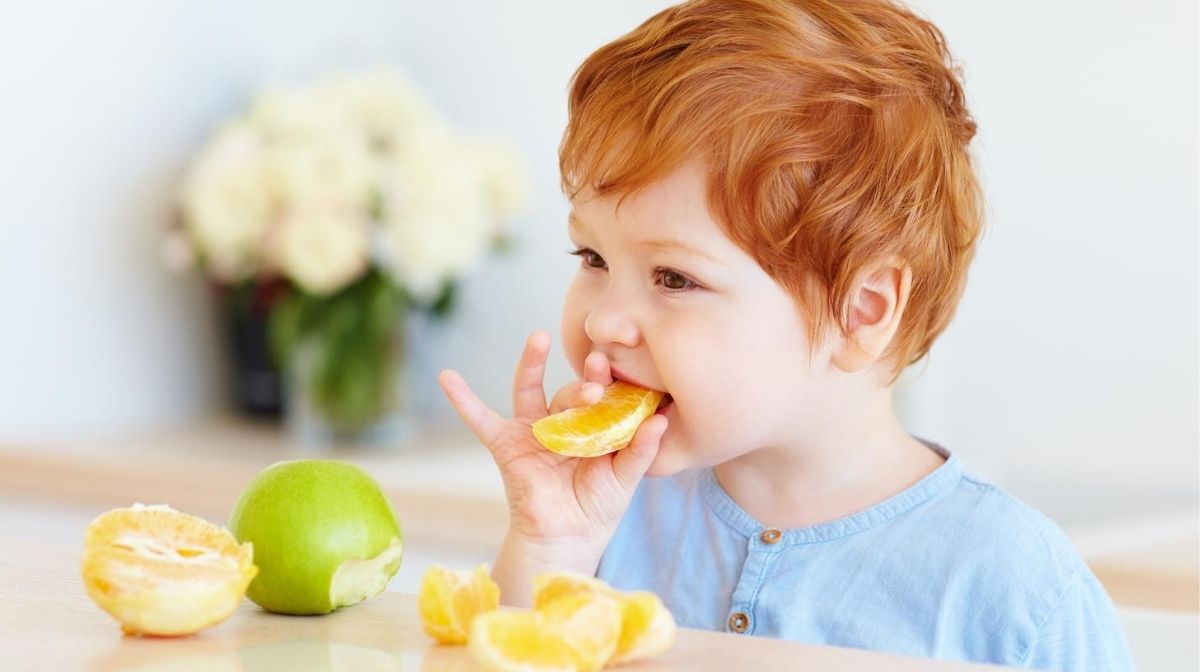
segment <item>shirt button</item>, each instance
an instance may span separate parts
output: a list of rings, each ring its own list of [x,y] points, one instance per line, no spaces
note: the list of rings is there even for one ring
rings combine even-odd
[[[782,534],[780,530],[776,529],[769,529],[762,532],[760,537],[762,541],[767,544],[774,544],[780,541]]]
[[[743,633],[749,628],[750,622],[748,615],[743,612],[736,612],[730,616],[728,623],[730,630],[736,633]]]

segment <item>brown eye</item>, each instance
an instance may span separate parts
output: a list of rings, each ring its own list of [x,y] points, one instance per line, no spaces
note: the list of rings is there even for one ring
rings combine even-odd
[[[663,274],[663,286],[669,289],[682,289],[687,287],[687,280],[677,273],[671,272],[667,272]]]
[[[695,288],[696,284],[691,280],[679,273],[668,269],[656,269],[657,281],[663,288],[671,292],[678,292],[687,291]]]
[[[591,268],[602,269],[606,269],[606,262],[594,251],[588,248],[581,248],[570,251],[569,253],[580,258],[583,266]]]

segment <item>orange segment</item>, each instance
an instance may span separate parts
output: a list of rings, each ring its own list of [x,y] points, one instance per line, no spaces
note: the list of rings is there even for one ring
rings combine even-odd
[[[570,595],[583,594],[601,594],[613,597],[619,596],[618,592],[599,579],[569,572],[546,572],[535,576],[533,583],[533,598],[532,605],[534,609],[541,609],[556,600]]]
[[[622,594],[621,603],[623,611],[622,627],[618,645],[610,663],[617,664],[663,654],[670,649],[674,641],[677,629],[675,621],[670,612],[656,595],[649,592],[639,591]]]
[[[617,650],[622,630],[623,609],[617,597],[596,593],[579,593],[562,597],[553,601],[537,610],[545,616],[554,630],[576,653],[580,671],[591,672],[602,669]]]
[[[423,577],[418,596],[418,608],[425,632],[443,644],[465,644],[471,631],[471,624],[478,614],[497,609],[499,602],[499,586],[490,578],[486,564],[478,567],[472,572],[457,571],[436,565],[430,568]]]
[[[599,579],[566,572],[547,572],[534,577],[533,603],[534,609],[542,611],[555,620],[560,620],[552,615],[561,612],[560,603],[565,600],[578,599],[618,600],[621,610],[621,627],[617,645],[609,663],[616,664],[658,655],[668,651],[674,641],[677,629],[673,616],[656,595],[645,591],[627,592],[617,591]]]
[[[495,672],[570,672],[600,670],[607,659],[603,651],[593,653],[579,647],[588,640],[588,636],[578,637],[579,633],[554,623],[542,611],[512,610],[499,610],[480,615],[473,622],[469,645],[470,652],[483,668]],[[588,625],[580,619],[573,628],[577,630]],[[611,648],[612,641],[605,643],[605,650]]]
[[[251,544],[239,544],[230,532],[207,521],[169,508],[136,505],[131,508],[112,510],[95,519],[86,529],[82,561],[82,573],[87,593],[98,605],[120,622],[126,633],[168,636],[190,634],[220,622],[235,611],[256,571]]]
[[[605,388],[601,401],[590,406],[574,408],[543,418],[533,423],[533,434],[542,445],[555,453],[575,457],[595,457],[616,451],[628,446],[641,423],[654,414],[663,397],[663,393],[622,382],[617,382]]]
[[[577,594],[565,596],[542,610],[526,611],[493,611],[476,618],[470,636],[470,652],[488,670],[508,672],[534,672],[566,670],[582,672],[595,672],[601,670],[616,651],[622,622],[622,611],[617,600],[604,595]]]

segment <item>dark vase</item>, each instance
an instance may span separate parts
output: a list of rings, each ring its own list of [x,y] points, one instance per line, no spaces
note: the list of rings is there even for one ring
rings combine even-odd
[[[259,418],[277,420],[281,419],[285,410],[285,394],[283,377],[272,357],[268,332],[268,316],[273,302],[282,287],[268,283],[250,283],[236,287],[217,287],[217,296],[221,306],[223,334],[232,367],[231,376],[232,394],[236,410],[243,415]]]

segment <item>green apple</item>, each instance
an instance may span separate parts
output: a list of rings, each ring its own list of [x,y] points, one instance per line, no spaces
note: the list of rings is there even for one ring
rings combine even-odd
[[[402,559],[402,540],[400,527],[393,509],[377,482],[361,468],[344,462],[329,460],[300,460],[275,463],[255,476],[243,491],[230,517],[229,528],[240,542],[252,542],[259,572],[246,594],[266,610],[286,614],[322,614],[363,601],[382,592],[399,567]]]

